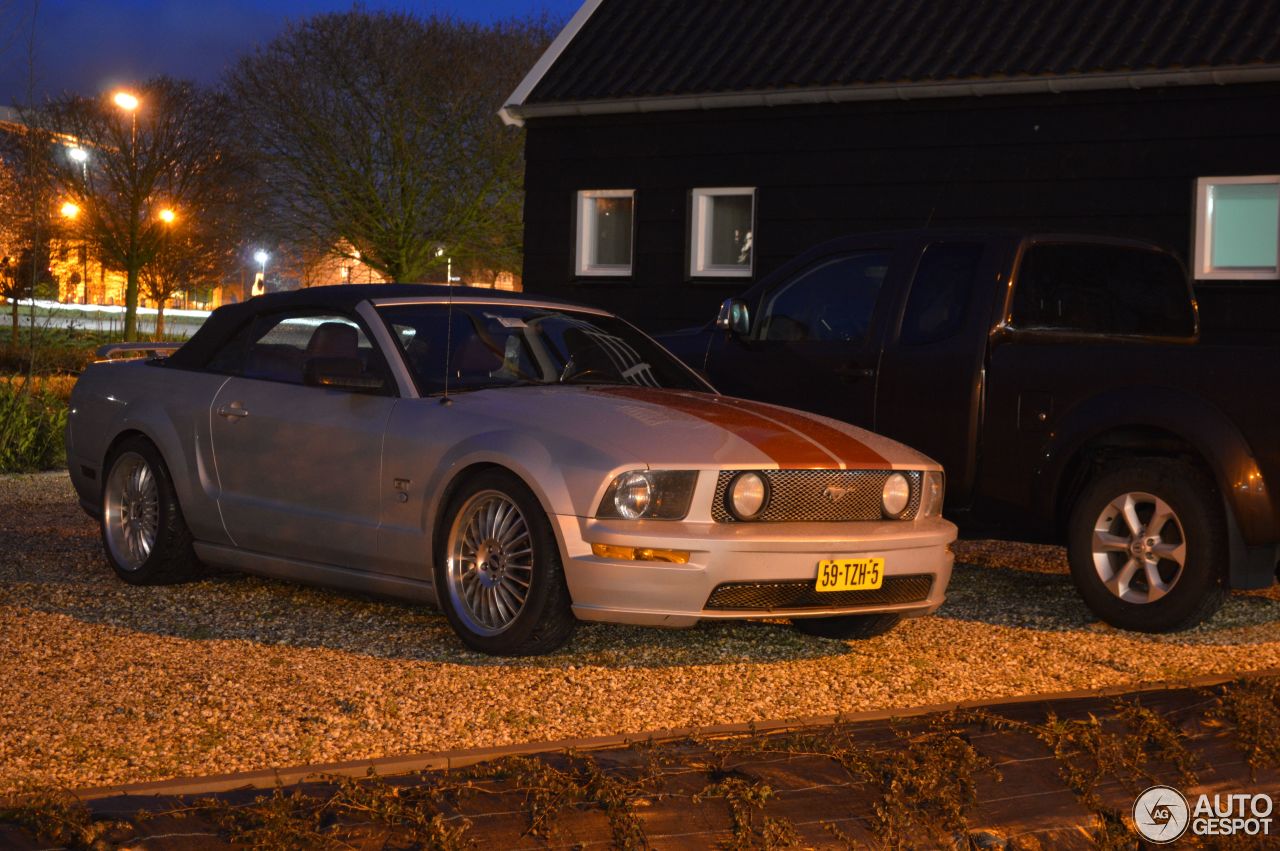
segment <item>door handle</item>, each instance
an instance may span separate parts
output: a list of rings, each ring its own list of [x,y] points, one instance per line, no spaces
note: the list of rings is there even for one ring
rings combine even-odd
[[[863,378],[870,378],[874,376],[876,371],[874,367],[860,367],[852,366],[846,366],[838,367],[833,370],[835,374],[847,380]]]
[[[242,407],[236,402],[231,405],[223,405],[216,410],[218,415],[228,419],[238,419],[248,416],[249,412]]]

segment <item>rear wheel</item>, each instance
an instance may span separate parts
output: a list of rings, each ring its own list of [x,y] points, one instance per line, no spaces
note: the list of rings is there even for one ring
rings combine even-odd
[[[504,470],[488,470],[468,480],[452,498],[446,511],[447,534],[436,559],[435,580],[440,605],[457,634],[470,648],[495,655],[537,655],[551,652],[566,643],[576,625],[554,532],[536,497],[518,477]]]
[[[1215,486],[1205,474],[1189,464],[1161,459],[1127,461],[1101,473],[1087,484],[1072,512],[1068,538],[1068,553],[1073,579],[1086,604],[1100,619],[1120,628],[1146,632],[1166,632],[1192,627],[1211,616],[1221,606],[1226,594],[1222,581],[1227,559],[1225,525]]]
[[[185,522],[166,465],[154,445],[145,438],[135,437],[124,441],[111,452],[106,461],[102,498],[101,531],[106,556],[117,576],[130,584],[141,585],[169,584],[189,580],[199,574],[199,564],[192,546],[192,536]]]
[[[892,613],[882,614],[852,615],[810,618],[797,618],[792,621],[794,628],[803,634],[834,639],[859,639],[868,638],[888,632],[900,622],[901,616]]]

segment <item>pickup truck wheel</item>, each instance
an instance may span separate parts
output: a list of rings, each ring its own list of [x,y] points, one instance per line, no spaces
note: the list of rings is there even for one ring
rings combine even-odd
[[[1089,482],[1071,512],[1068,552],[1073,579],[1086,604],[1099,618],[1116,627],[1143,632],[1166,632],[1189,628],[1208,618],[1220,607],[1225,597],[1222,579],[1226,558],[1224,519],[1215,497],[1216,489],[1211,480],[1192,465],[1158,459],[1127,462],[1104,472]]]
[[[106,556],[116,574],[127,583],[138,585],[170,584],[193,579],[199,572],[199,564],[192,547],[192,536],[186,524],[176,497],[168,470],[155,446],[144,438],[136,437],[123,442],[111,452],[104,466],[106,470],[102,495],[101,530]]]
[[[803,634],[834,639],[859,639],[868,638],[885,633],[894,628],[902,620],[899,615],[888,613],[882,614],[854,615],[793,619],[792,624],[795,629]]]
[[[546,654],[565,644],[576,626],[557,542],[549,522],[536,497],[518,477],[504,470],[488,470],[467,481],[452,498],[446,511],[447,533],[435,565],[435,581],[440,605],[454,630],[468,647],[488,654],[513,656]]]

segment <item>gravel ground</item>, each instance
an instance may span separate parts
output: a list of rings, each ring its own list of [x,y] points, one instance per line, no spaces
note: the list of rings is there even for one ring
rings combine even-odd
[[[100,553],[96,525],[79,511],[66,475],[0,476],[0,793],[43,784],[78,787],[539,740],[814,715],[1130,683],[1213,673],[1237,673],[1280,666],[1280,589],[1234,595],[1216,618],[1191,632],[1157,637],[1119,632],[1094,621],[1072,590],[1062,549],[986,541],[961,543],[948,602],[937,616],[906,622],[886,636],[856,643],[803,637],[780,623],[720,623],[678,632],[584,624],[566,650],[533,660],[497,660],[466,651],[436,611],[231,574],[177,587],[135,588],[116,581]]]

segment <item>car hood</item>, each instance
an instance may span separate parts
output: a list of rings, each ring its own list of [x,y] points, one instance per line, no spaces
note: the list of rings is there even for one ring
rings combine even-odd
[[[589,446],[601,454],[617,458],[618,465],[639,464],[655,468],[912,469],[940,469],[938,465],[920,453],[874,433],[832,419],[792,409],[708,393],[625,386],[550,386],[489,389],[460,395],[457,401],[492,425],[503,423]]]

